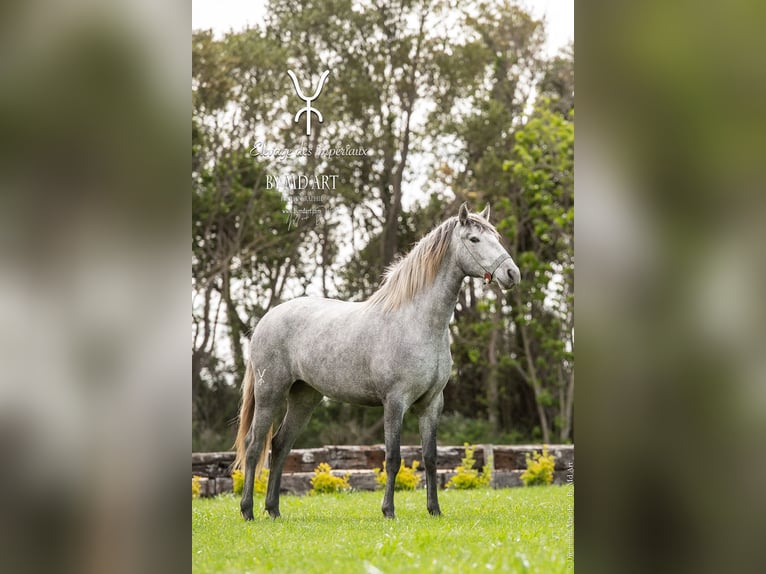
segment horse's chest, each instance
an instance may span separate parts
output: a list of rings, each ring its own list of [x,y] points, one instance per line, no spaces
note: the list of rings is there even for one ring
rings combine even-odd
[[[453,363],[449,345],[447,345],[439,355],[439,357],[435,374],[437,382],[441,382],[445,384],[451,373],[452,365]]]
[[[452,360],[449,345],[439,344],[433,344],[428,346],[416,347],[412,347],[410,352],[406,353],[408,366],[411,372],[412,378],[427,386],[431,386],[447,379],[451,370]]]
[[[448,336],[438,338],[422,336],[414,330],[408,331],[397,330],[386,337],[380,337],[370,357],[370,377],[377,388],[385,390],[403,383],[418,396],[448,379],[452,363],[450,353]]]

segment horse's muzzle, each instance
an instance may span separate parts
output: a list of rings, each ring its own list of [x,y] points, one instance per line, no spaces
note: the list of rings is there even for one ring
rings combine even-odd
[[[513,262],[510,267],[506,269],[497,270],[495,277],[496,281],[501,288],[505,290],[508,290],[519,284],[520,280],[520,272],[517,266]]]
[[[507,275],[511,282],[510,288],[520,283],[520,272],[517,266],[513,265],[514,266],[507,270]]]

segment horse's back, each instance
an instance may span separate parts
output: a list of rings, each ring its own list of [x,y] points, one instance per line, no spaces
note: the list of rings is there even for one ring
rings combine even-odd
[[[259,322],[254,332],[254,336],[260,335],[259,330],[264,331],[268,329],[270,335],[289,335],[289,333],[280,333],[279,325],[292,328],[306,327],[316,323],[329,315],[335,316],[347,314],[357,310],[361,304],[312,296],[306,296],[293,299],[280,304],[269,310]]]
[[[370,325],[365,325],[365,321],[359,317],[362,304],[317,297],[300,297],[281,304],[272,309],[260,320],[253,333],[250,350],[255,354],[264,352],[281,354],[288,353],[292,355],[313,349],[326,343],[342,348],[345,341],[352,343],[354,339],[347,336],[353,331],[355,337],[361,336],[363,332],[369,329]]]

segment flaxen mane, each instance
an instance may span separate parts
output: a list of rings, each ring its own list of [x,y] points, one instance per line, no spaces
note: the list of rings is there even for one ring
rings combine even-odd
[[[386,270],[380,288],[365,302],[372,306],[381,306],[385,312],[396,310],[411,300],[434,281],[451,241],[451,236],[458,221],[458,217],[451,217],[430,232],[419,241],[406,256],[390,265]],[[498,235],[497,230],[477,214],[469,214],[469,221],[481,229]]]

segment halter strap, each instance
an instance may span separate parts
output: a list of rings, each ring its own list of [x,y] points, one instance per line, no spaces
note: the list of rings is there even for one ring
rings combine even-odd
[[[499,255],[490,265],[491,271],[484,267],[475,256],[465,241],[463,237],[460,238],[468,252],[480,268],[484,270],[484,280],[487,285],[493,281],[495,272],[502,263],[507,259],[513,259],[510,255],[506,253]]]
[[[495,259],[491,265],[491,270],[490,274],[493,276],[498,267],[507,259],[512,259],[511,256],[506,253],[499,256]]]

